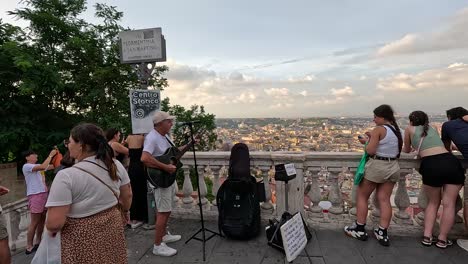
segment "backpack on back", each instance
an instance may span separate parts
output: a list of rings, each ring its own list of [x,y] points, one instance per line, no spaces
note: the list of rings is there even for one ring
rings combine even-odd
[[[231,153],[228,177],[219,188],[216,199],[217,201],[219,217],[218,222],[220,232],[224,233],[228,238],[244,240],[252,238],[258,235],[260,230],[260,211],[259,200],[257,196],[257,188],[256,179],[250,175],[250,158],[248,148],[244,143],[238,143],[232,147]]]

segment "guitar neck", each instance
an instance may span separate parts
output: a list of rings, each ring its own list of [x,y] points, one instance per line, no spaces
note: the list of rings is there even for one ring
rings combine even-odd
[[[190,147],[194,145],[193,141],[191,141],[191,142],[184,146],[177,155],[176,158],[177,160],[181,160],[180,159],[185,153],[186,152],[190,149]]]

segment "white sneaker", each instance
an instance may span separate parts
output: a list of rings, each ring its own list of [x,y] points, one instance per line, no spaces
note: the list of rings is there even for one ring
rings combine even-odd
[[[177,254],[177,250],[167,246],[164,242],[159,245],[160,246],[154,245],[153,247],[153,251],[152,251],[154,255],[161,256],[169,257],[174,255]]]
[[[162,241],[165,243],[169,243],[179,241],[181,239],[181,235],[172,235],[169,233],[164,236],[163,235]]]
[[[133,229],[135,229],[143,225],[143,222],[137,221],[136,222],[130,223],[130,227]]]

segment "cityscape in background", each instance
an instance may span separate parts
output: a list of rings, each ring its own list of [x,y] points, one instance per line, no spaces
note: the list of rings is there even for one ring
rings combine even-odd
[[[362,135],[367,131],[371,131],[375,125],[371,117],[345,117],[323,118],[298,118],[294,119],[278,118],[260,118],[216,119],[218,142],[216,149],[221,150],[228,151],[233,144],[240,142],[246,143],[249,147],[250,151],[309,151],[332,152],[363,152],[363,146],[357,139],[358,135]],[[435,115],[429,117],[432,126],[440,132],[441,126],[447,119],[445,115]],[[403,131],[409,123],[408,117],[401,117],[396,120]]]

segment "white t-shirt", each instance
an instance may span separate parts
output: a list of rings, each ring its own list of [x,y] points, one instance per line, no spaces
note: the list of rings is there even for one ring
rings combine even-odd
[[[149,132],[145,138],[143,151],[150,153],[153,156],[161,156],[168,148],[172,147],[168,140],[168,138],[162,135],[154,129]]]
[[[72,205],[67,216],[74,218],[81,218],[93,215],[116,205],[118,200],[110,189],[91,175],[71,166],[58,172],[52,184],[47,202],[46,207],[50,207],[68,205]],[[120,187],[131,182],[125,169],[121,163],[114,159],[117,169],[118,181],[112,181],[107,171],[95,164],[88,162],[82,161],[74,165],[84,169],[92,173],[98,177],[108,185],[120,196]],[[93,156],[83,159],[96,163],[105,168],[105,164]]]
[[[24,175],[27,189],[27,196],[40,193],[46,192],[46,187],[43,181],[43,179],[42,174],[38,171],[32,171],[35,166],[41,164],[37,164],[25,163],[22,169],[23,175]]]

